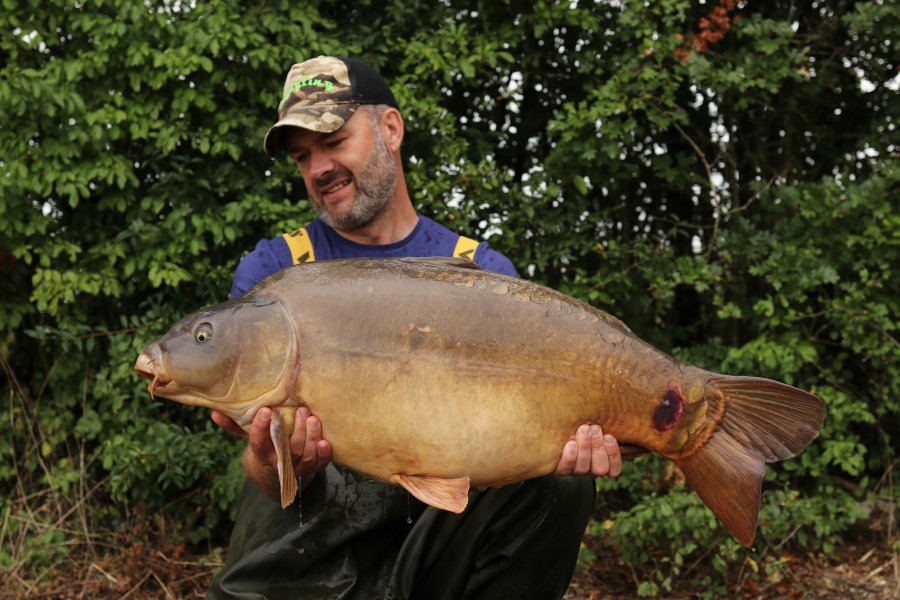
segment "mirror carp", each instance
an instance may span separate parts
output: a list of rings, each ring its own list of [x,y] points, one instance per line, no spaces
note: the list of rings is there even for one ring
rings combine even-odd
[[[639,339],[621,321],[579,300],[536,283],[483,270],[467,260],[444,258],[327,260],[291,267],[272,275],[241,296],[185,317],[160,339],[145,346],[134,368],[150,381],[150,394],[186,404],[218,409],[248,430],[258,408],[273,406],[272,435],[278,453],[283,506],[291,504],[297,491],[288,444],[295,406],[306,406],[322,421],[323,437],[331,443],[334,461],[380,481],[400,485],[426,504],[458,513],[466,509],[469,489],[499,486],[554,472],[562,448],[581,423],[596,423],[619,440],[625,456],[655,451],[673,462],[707,506],[742,544],[750,545],[755,537],[765,464],[794,457],[817,436],[827,412],[822,400],[809,393],[769,379],[717,374],[683,363]]]

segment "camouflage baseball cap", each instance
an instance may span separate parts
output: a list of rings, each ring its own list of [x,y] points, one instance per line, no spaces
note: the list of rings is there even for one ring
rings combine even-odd
[[[367,104],[388,105],[398,109],[397,103],[387,83],[372,67],[362,61],[341,57],[320,56],[294,65],[288,73],[278,109],[279,120],[267,133],[264,140],[265,153],[271,158],[277,155],[282,149],[282,128],[286,126],[298,127],[321,133],[331,133],[342,127],[360,105]]]

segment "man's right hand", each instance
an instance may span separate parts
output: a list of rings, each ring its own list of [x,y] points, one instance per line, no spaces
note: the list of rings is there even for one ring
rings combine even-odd
[[[248,434],[238,424],[222,412],[214,410],[211,416],[214,422],[227,431],[248,439],[248,445],[243,456],[242,463],[246,474],[267,496],[275,501],[280,502],[280,488],[277,473],[277,456],[270,434],[271,408],[263,406],[255,415]],[[295,411],[294,428],[290,438],[290,444],[294,473],[300,480],[301,490],[307,487],[317,473],[323,470],[331,460],[332,450],[328,441],[322,438],[321,422],[305,407],[297,407]]]

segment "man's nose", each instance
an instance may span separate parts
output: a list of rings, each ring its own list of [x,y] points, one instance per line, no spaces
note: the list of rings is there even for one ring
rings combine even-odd
[[[335,166],[334,161],[324,153],[320,152],[312,152],[310,155],[308,176],[313,180],[314,180],[332,171]]]

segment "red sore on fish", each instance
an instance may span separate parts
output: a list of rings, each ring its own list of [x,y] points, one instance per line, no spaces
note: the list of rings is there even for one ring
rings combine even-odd
[[[665,432],[673,428],[679,423],[684,412],[684,399],[680,387],[676,382],[672,381],[669,385],[668,389],[653,414],[653,426],[660,432]]]

